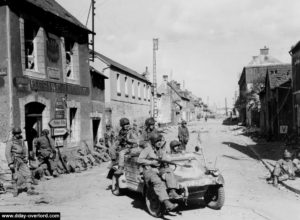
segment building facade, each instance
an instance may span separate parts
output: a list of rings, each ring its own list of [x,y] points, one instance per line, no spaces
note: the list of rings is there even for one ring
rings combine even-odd
[[[134,119],[139,125],[144,125],[145,119],[151,116],[151,102],[152,98],[151,91],[151,82],[144,76],[129,68],[124,66],[113,60],[101,54],[96,52],[95,55],[95,60],[92,65],[96,68],[108,78],[105,81],[105,105],[106,123],[111,123],[115,128],[119,126],[119,120],[124,117],[130,118],[131,123]]]
[[[13,126],[20,126],[28,143],[29,150],[32,150],[32,141],[35,136],[40,134],[42,129],[49,129],[55,140],[56,146],[68,148],[80,145],[81,141],[85,141],[89,145],[93,145],[93,131],[98,130],[93,127],[95,118],[100,119],[105,106],[91,103],[91,77],[89,62],[88,36],[91,32],[74,17],[56,2],[52,0],[46,1],[22,0],[24,1],[0,1],[0,73],[0,100],[1,104],[0,113],[0,138],[3,145],[7,140]]]

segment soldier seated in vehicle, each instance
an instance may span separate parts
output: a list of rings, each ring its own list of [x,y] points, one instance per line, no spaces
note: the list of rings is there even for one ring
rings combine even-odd
[[[275,187],[276,186],[278,185],[278,182],[284,181],[290,179],[294,179],[295,177],[295,171],[292,159],[292,154],[287,150],[284,151],[283,159],[278,160],[275,165],[272,175],[273,179],[273,183]]]
[[[175,140],[174,140],[170,142],[170,150],[171,154],[178,154],[182,153],[181,143],[179,141]]]
[[[170,202],[170,198],[175,199],[181,198],[176,192],[177,185],[178,185],[176,180],[172,171],[162,164],[154,159],[160,159],[167,160],[166,152],[164,147],[166,142],[163,139],[162,135],[158,134],[152,134],[149,138],[151,145],[142,150],[140,154],[137,162],[142,165],[143,169],[143,173],[145,180],[146,186],[152,185],[155,192],[161,202],[163,202],[167,210],[171,210],[175,209],[178,205]],[[168,195],[167,189],[171,190]]]
[[[125,155],[129,153],[134,154],[138,154],[141,152],[141,148],[139,146],[140,141],[138,135],[137,126],[134,122],[134,125],[132,129],[130,127],[130,123],[128,119],[124,118],[120,120],[120,124],[122,128],[120,131],[118,138],[120,142],[121,151],[119,153],[118,165],[119,167],[115,174],[119,175],[123,174],[124,169]]]

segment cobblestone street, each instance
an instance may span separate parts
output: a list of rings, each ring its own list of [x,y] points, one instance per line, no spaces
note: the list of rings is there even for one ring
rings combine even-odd
[[[201,131],[201,138],[204,151],[208,165],[212,167],[216,165],[221,171],[225,179],[225,191],[226,197],[224,207],[219,211],[209,209],[200,204],[193,204],[191,207],[171,216],[164,216],[168,219],[266,219],[274,220],[291,218],[300,220],[299,197],[295,194],[283,188],[278,189],[267,184],[265,179],[269,175],[266,169],[246,145],[256,145],[249,138],[239,134],[234,126],[226,126],[222,125],[222,121],[217,119],[212,119],[207,122],[202,121],[189,123],[189,127],[191,139],[188,145],[188,150],[192,151],[197,143],[197,131]],[[24,192],[15,199],[8,193],[0,196],[0,210],[5,211],[56,211],[61,212],[63,220],[84,219],[153,219],[145,210],[144,203],[141,196],[133,193],[118,197],[112,195],[109,188],[110,182],[106,177],[108,164],[107,163],[79,174],[74,174],[64,175],[56,179],[42,182],[37,187],[41,194],[37,196],[28,197]],[[170,127],[165,135],[168,142],[177,136],[177,127]]]

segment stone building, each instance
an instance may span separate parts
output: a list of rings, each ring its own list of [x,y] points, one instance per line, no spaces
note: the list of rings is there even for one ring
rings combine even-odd
[[[13,126],[20,126],[31,151],[32,145],[32,140],[36,134],[39,135],[42,129],[50,129],[57,146],[66,146],[62,149],[80,145],[80,141],[86,141],[87,145],[92,145],[93,135],[93,131],[101,134],[100,123],[94,122],[101,120],[104,109],[104,101],[103,97],[97,102],[91,102],[92,95],[91,90],[91,75],[89,63],[88,35],[92,33],[74,17],[55,1],[51,0],[35,1],[37,0],[6,1],[0,0],[0,101],[1,105],[0,112],[0,140],[4,146]],[[1,145],[1,151],[5,148]],[[100,92],[104,90],[102,86]]]
[[[249,126],[253,126],[254,125],[259,126],[260,116],[259,111],[255,103],[255,99],[259,101],[259,97],[260,87],[265,83],[266,71],[269,66],[288,65],[269,55],[269,48],[265,47],[260,50],[260,54],[257,56],[253,56],[251,60],[248,65],[243,68],[238,84],[239,84],[239,90],[238,107],[239,111],[240,121]],[[249,93],[251,93],[252,99],[249,100]]]
[[[151,116],[151,99],[152,101],[151,92],[151,82],[143,75],[95,51],[95,61],[91,65],[99,70],[103,74],[108,78],[105,81],[105,105],[106,123],[111,123],[115,129],[119,127],[119,120],[124,117],[128,118],[132,121],[134,120],[140,125],[144,124],[145,119]]]

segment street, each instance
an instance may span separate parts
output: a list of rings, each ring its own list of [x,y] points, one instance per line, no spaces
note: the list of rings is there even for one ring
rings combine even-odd
[[[216,167],[220,169],[225,179],[225,206],[219,211],[209,209],[200,204],[185,209],[179,213],[165,216],[166,219],[203,219],[207,220],[220,219],[268,219],[272,220],[281,219],[286,219],[290,217],[294,219],[300,219],[299,196],[283,188],[278,189],[266,183],[266,178],[269,174],[265,168],[257,159],[250,149],[246,145],[255,144],[251,139],[240,134],[236,126],[228,126],[222,125],[222,119],[210,119],[206,122],[203,120],[196,122],[190,122],[188,126],[191,137],[188,146],[188,150],[193,151],[196,145],[197,131],[201,131],[201,139],[207,164],[212,167],[216,164]],[[144,202],[142,197],[134,193],[118,197],[114,196],[109,189],[110,181],[106,178],[108,162],[97,167],[78,174],[63,175],[58,178],[42,182],[36,187],[41,195],[29,197],[24,193],[15,198],[9,193],[0,196],[0,211],[10,211],[27,212],[31,211],[46,212],[61,212],[62,220],[85,219],[154,219],[145,210]],[[165,135],[166,139],[168,143],[177,136],[177,127],[170,127]]]

